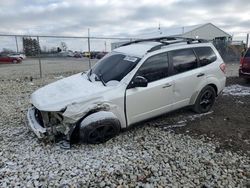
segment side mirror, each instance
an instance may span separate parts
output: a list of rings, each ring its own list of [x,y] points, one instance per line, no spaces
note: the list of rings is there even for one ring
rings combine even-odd
[[[147,87],[148,83],[147,79],[141,76],[136,76],[132,81],[130,84],[130,87],[128,88],[143,87]]]

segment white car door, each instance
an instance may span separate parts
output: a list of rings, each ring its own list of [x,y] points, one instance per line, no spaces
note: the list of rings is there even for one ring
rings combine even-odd
[[[171,68],[171,72],[174,83],[173,87],[174,99],[173,109],[176,109],[189,105],[192,97],[197,96],[198,93],[203,84],[204,85],[205,85],[206,79],[205,73],[203,68],[199,68],[198,65],[198,60],[195,54],[194,53],[193,49],[189,48],[190,49],[183,49],[171,51],[169,53],[170,61],[172,66]]]
[[[126,109],[127,121],[128,125],[159,115],[171,110],[171,106],[173,102],[173,81],[171,77],[168,77],[169,73],[168,53],[162,53],[150,57],[146,60],[138,70],[134,77],[141,76],[147,79],[148,83],[147,87],[133,87],[126,90]]]

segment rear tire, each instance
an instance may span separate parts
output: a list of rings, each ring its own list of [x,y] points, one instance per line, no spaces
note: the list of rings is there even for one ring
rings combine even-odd
[[[96,144],[103,143],[107,141],[115,136],[119,134],[120,130],[120,125],[118,119],[108,118],[107,119],[99,120],[92,122],[87,125],[80,124],[79,137],[80,135],[80,141],[92,144]],[[84,121],[83,119],[82,123]]]
[[[250,83],[250,78],[247,78],[245,79],[247,83]]]
[[[195,104],[193,108],[194,111],[198,113],[205,113],[211,110],[212,107],[215,101],[216,95],[215,89],[211,86],[207,85],[209,86],[204,87],[199,94],[196,100]]]

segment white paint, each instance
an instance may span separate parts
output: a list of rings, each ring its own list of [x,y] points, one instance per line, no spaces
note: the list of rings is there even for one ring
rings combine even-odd
[[[39,89],[33,93],[31,97],[33,105],[40,110],[45,111],[59,111],[64,108],[68,105],[78,103],[85,101],[96,99],[101,97],[104,92],[112,88],[108,87],[104,87],[101,82],[91,82],[87,80],[86,75],[81,75],[80,73],[57,81]]]

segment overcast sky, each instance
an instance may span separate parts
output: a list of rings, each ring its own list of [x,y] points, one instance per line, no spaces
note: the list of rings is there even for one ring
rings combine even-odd
[[[0,13],[0,34],[27,34],[58,35],[87,36],[87,29],[90,28],[91,36],[117,36],[122,37],[133,36],[137,36],[143,33],[152,32],[152,28],[157,31],[159,22],[162,28],[178,28],[185,26],[200,24],[211,22],[230,34],[239,35],[245,35],[245,33],[250,32],[250,0],[136,0],[69,0],[1,0]]]

